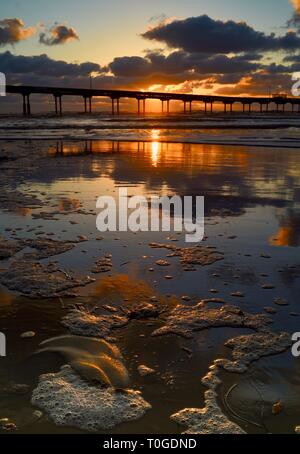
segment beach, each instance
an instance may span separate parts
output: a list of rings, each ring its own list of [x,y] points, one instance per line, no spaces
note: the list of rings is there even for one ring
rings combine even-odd
[[[19,433],[77,433],[88,432],[86,423],[56,424],[37,397],[36,405],[32,397],[42,374],[58,374],[67,359],[51,350],[37,353],[43,341],[63,335],[94,337],[107,340],[119,348],[129,375],[130,388],[142,398],[139,417],[128,417],[107,429],[96,426],[96,433],[130,433],[173,434],[196,428],[182,425],[181,410],[209,408],[212,398],[204,395],[207,388],[215,394],[213,418],[224,417],[224,426],[229,433],[293,433],[300,423],[298,361],[291,353],[291,335],[299,330],[300,246],[300,143],[299,114],[194,115],[155,116],[66,115],[61,118],[46,115],[29,118],[2,116],[0,129],[1,209],[0,244],[0,329],[8,340],[8,354],[1,362],[0,378],[1,416],[15,425]],[[99,196],[117,197],[119,188],[128,188],[128,195],[205,196],[205,237],[198,245],[186,244],[183,232],[99,232],[96,227],[96,201]],[[255,335],[252,359],[246,349],[231,363],[234,345],[227,341],[246,335]],[[269,336],[274,336],[273,345],[266,345]],[[199,430],[206,431],[206,426],[199,423]]]

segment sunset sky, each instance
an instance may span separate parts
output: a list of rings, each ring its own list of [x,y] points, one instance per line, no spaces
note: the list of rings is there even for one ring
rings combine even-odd
[[[0,70],[6,74],[9,83],[22,83],[33,85],[87,86],[89,74],[94,76],[93,86],[99,88],[103,87],[175,91],[201,93],[244,94],[265,94],[269,91],[289,90],[291,86],[291,74],[300,70],[300,0],[188,0],[153,0],[149,1],[133,0],[87,0],[83,2],[78,0],[27,0],[6,2],[1,5],[0,30]]]

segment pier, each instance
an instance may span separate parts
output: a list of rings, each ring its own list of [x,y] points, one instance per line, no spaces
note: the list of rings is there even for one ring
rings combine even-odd
[[[92,99],[99,97],[111,99],[111,111],[112,115],[121,115],[120,102],[121,99],[135,99],[137,102],[137,113],[142,115],[146,113],[146,101],[150,99],[157,99],[161,101],[161,113],[171,113],[170,101],[179,101],[183,103],[183,109],[184,113],[190,113],[193,109],[193,103],[202,104],[202,108],[206,113],[214,111],[214,106],[216,103],[223,104],[224,113],[233,112],[233,105],[238,102],[241,107],[241,111],[245,113],[250,113],[253,109],[255,103],[259,105],[259,112],[267,114],[270,110],[270,104],[274,103],[276,112],[286,112],[288,104],[290,107],[290,111],[300,113],[300,98],[275,95],[268,97],[248,97],[186,94],[176,93],[148,92],[138,91],[95,89],[52,87],[44,87],[17,85],[6,85],[6,93],[17,94],[22,95],[22,104],[24,117],[31,115],[31,111],[30,96],[34,94],[53,95],[53,105],[55,114],[59,115],[63,115],[63,98],[70,96],[77,96],[83,99],[83,112],[92,114]]]

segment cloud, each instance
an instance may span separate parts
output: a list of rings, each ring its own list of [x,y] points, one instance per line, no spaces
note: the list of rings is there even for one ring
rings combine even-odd
[[[50,28],[49,32],[44,32],[40,33],[39,38],[39,42],[48,46],[64,44],[72,40],[79,40],[79,37],[77,33],[74,28],[65,26],[66,25],[58,24]]]
[[[132,57],[120,57],[116,58],[109,64],[108,68],[115,76],[126,77],[131,77],[135,76],[142,77],[147,77],[155,75],[181,75],[181,79],[186,80],[193,80],[200,76],[198,75],[233,73],[249,72],[260,68],[262,64],[247,60],[247,55],[229,57],[221,54],[212,55],[206,54],[192,54],[181,51],[176,51],[166,56],[161,52],[154,51],[148,53],[144,58],[136,56]],[[255,56],[251,54],[249,59],[254,60]]]
[[[15,55],[8,51],[0,54],[0,65],[1,71],[5,73],[7,76],[12,75],[17,76],[15,75],[33,74],[40,77],[46,76],[47,77],[53,77],[57,79],[68,76],[69,77],[75,77],[86,76],[93,72],[100,72],[101,68],[99,64],[89,62],[85,62],[80,64],[74,63],[68,63],[64,61],[52,59],[45,54],[43,54],[36,56],[29,56]]]
[[[240,81],[236,83],[236,81],[232,81],[233,85],[227,85],[218,88],[215,92],[216,94],[227,95],[249,95],[258,96],[256,95],[266,96],[269,92],[274,93],[281,91],[285,91],[289,93],[291,88],[291,78],[290,74],[263,70],[252,75],[242,77]],[[216,79],[215,83],[222,83],[221,79]]]
[[[80,64],[74,63],[69,63],[62,60],[55,60],[44,54],[36,56],[31,56],[15,55],[8,51],[0,54],[0,65],[1,71],[5,73],[7,77],[7,83],[12,84],[38,85],[47,86],[63,86],[84,87],[88,88],[89,84],[88,74],[94,73],[93,82],[93,87],[102,88],[115,88],[146,89],[151,85],[159,83],[166,84],[174,83],[178,84],[186,80],[187,74],[167,74],[161,73],[157,74],[150,71],[149,73],[144,72],[143,76],[134,72],[116,70],[116,74],[108,73],[108,68],[92,62],[85,62]]]
[[[7,76],[8,83],[15,84],[57,86],[89,87],[88,75],[93,72],[95,76],[93,80],[93,88],[114,88],[138,90],[142,89],[146,90],[154,86],[157,91],[163,90],[186,92],[204,89],[214,91],[218,86],[223,85],[225,90],[234,90],[230,84],[238,84],[244,78],[250,77],[261,71],[268,71],[269,78],[279,78],[298,62],[292,62],[292,66],[276,65],[266,65],[260,62],[248,61],[246,54],[229,57],[222,54],[213,55],[203,54],[189,54],[183,51],[176,51],[166,56],[158,51],[150,52],[144,57],[120,57],[115,59],[106,67],[102,67],[98,64],[93,62],[75,63],[69,63],[62,60],[55,60],[44,54],[32,56],[15,55],[8,51],[0,54],[0,68]],[[250,87],[246,84],[237,87],[237,91]],[[254,58],[259,57],[251,54],[247,57]],[[262,92],[262,87],[257,88]]]
[[[24,24],[22,20],[18,18],[8,18],[0,20],[0,47],[9,44],[14,44],[26,39],[33,35],[35,33],[35,29],[32,27],[24,28]]]
[[[147,31],[143,36],[151,40],[158,40],[169,46],[169,51],[158,49],[145,51],[144,55],[122,56],[115,58],[105,67],[93,62],[71,63],[61,60],[55,60],[44,54],[33,56],[14,55],[8,51],[0,54],[0,68],[7,76],[8,83],[20,83],[30,85],[88,87],[89,83],[88,75],[93,72],[93,88],[114,88],[138,90],[145,90],[170,91],[204,93],[253,94],[266,94],[269,86],[274,87],[281,85],[288,90],[291,84],[291,73],[300,70],[300,58],[294,50],[299,47],[300,39],[293,31],[278,37],[273,34],[269,35],[255,30],[243,22],[239,23],[232,21],[225,22],[214,20],[206,16],[184,19],[169,19]],[[56,24],[51,29],[40,35],[40,42],[50,46],[78,38],[76,31],[61,24]],[[273,63],[275,50],[283,51],[277,53],[277,64]]]
[[[282,36],[276,36],[273,34],[267,35],[263,32],[257,31],[244,22],[235,22],[231,20],[224,22],[220,20],[215,20],[205,15],[196,17],[192,17],[182,20],[175,20],[169,23],[161,23],[142,34],[144,38],[161,42],[174,49],[181,49],[187,52],[194,53],[217,53],[226,54],[231,53],[284,50],[297,50],[300,46],[300,38],[292,30]]]
[[[149,52],[143,57],[120,57],[116,59],[107,67],[115,80],[127,84],[133,88],[141,87],[146,88],[153,85],[157,91],[170,91],[191,92],[204,89],[214,91],[218,90],[224,94],[234,93],[239,94],[256,94],[267,95],[269,86],[276,91],[280,85],[288,92],[291,84],[291,73],[300,70],[300,61],[297,55],[286,57],[287,65],[272,62],[267,64],[262,55],[254,52],[237,54],[230,57],[223,54],[189,53],[181,50],[165,55],[160,51]]]
[[[291,19],[289,20],[287,25],[290,27],[294,27],[298,28],[298,34],[300,31],[300,0],[290,0],[290,3],[293,5],[295,10],[293,15]]]
[[[116,76],[130,77],[134,75],[142,77],[152,72],[152,68],[151,63],[148,59],[142,57],[136,56],[126,56],[122,57],[117,57],[109,64],[109,68],[113,74],[118,75]]]
[[[297,64],[300,64],[300,55],[298,54],[294,55],[289,55],[285,57],[284,57],[283,61],[285,62]]]
[[[44,54],[33,56],[15,55],[8,51],[0,53],[0,65],[1,71],[5,73],[8,84],[18,84],[44,86],[55,86],[85,88],[89,88],[89,74],[93,72],[93,87],[98,88],[120,88],[137,89],[146,88],[151,84],[158,82],[156,76],[143,77],[137,76],[116,76],[107,73],[107,69],[94,62],[73,63],[69,63],[62,60],[55,60]],[[158,77],[164,83],[169,83],[168,76]],[[175,79],[177,84],[179,79]]]

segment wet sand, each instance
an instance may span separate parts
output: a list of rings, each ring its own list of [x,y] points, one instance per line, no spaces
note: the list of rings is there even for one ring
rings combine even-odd
[[[73,308],[101,308],[100,312],[109,316],[112,307],[120,314],[135,303],[156,301],[165,310],[157,317],[132,320],[124,326],[113,330],[112,335],[121,350],[130,373],[132,387],[139,390],[152,407],[141,419],[114,427],[109,433],[178,433],[185,429],[169,419],[171,415],[185,408],[203,408],[205,386],[200,381],[216,358],[231,358],[231,350],[223,344],[228,340],[239,335],[252,333],[249,328],[224,326],[195,332],[190,339],[174,335],[155,337],[151,333],[165,324],[168,316],[176,304],[194,305],[202,300],[217,298],[248,313],[263,313],[272,319],[271,332],[299,332],[300,222],[300,148],[160,142],[161,136],[151,130],[152,141],[80,140],[1,140],[1,236],[8,240],[46,238],[73,244],[72,248],[58,255],[50,255],[38,260],[44,266],[52,263],[65,273],[94,278],[95,282],[73,289],[75,295],[41,298],[33,292],[28,298],[2,284],[0,298],[0,330],[6,334],[8,342],[8,357],[1,359],[0,382],[0,418],[10,418],[22,433],[73,433],[81,430],[68,427],[57,427],[44,415],[37,418],[30,402],[32,392],[42,373],[58,371],[64,360],[53,353],[32,356],[41,341],[68,332],[61,321]],[[178,257],[168,257],[168,250],[150,247],[152,242],[187,247],[183,235],[171,235],[164,233],[101,233],[96,230],[96,198],[102,195],[116,195],[118,187],[127,187],[135,195],[205,195],[205,240],[202,246],[223,253],[224,259],[206,266],[195,266],[195,271],[185,272]],[[244,430],[251,433],[293,433],[295,426],[300,425],[298,365],[289,348],[284,353],[259,359],[243,374],[221,372],[222,383],[218,388],[218,402],[224,413]],[[111,253],[112,266],[106,273],[92,274],[95,262]],[[1,274],[16,260],[34,250],[27,248],[0,262]],[[143,378],[136,369],[141,363],[154,369],[155,373]],[[23,394],[11,389],[11,382],[28,384]],[[281,400],[283,408],[278,414],[272,414],[272,406]],[[169,260],[169,267],[157,266],[157,260]],[[21,333],[35,331],[35,337],[21,338]],[[217,301],[208,303],[208,307],[222,307]],[[278,304],[277,298],[286,301],[287,305]]]

